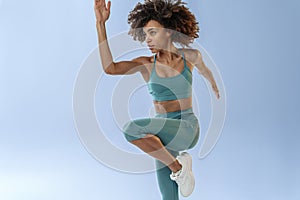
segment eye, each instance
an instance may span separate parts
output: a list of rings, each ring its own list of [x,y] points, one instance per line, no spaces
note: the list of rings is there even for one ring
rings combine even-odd
[[[157,33],[155,31],[151,31],[150,34],[152,36],[153,36]]]

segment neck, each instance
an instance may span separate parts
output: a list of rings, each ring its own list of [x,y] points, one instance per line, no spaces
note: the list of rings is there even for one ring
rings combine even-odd
[[[161,60],[172,61],[174,59],[179,57],[180,55],[180,53],[178,49],[177,49],[173,44],[168,47],[168,48],[160,50],[157,54],[157,58],[159,58]]]

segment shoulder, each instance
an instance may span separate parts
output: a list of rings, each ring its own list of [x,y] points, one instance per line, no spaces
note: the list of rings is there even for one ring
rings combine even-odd
[[[154,58],[153,56],[139,56],[141,57],[134,58],[132,61],[141,63],[142,64],[148,64],[153,62]]]
[[[154,57],[153,55],[151,56],[141,56],[133,59],[132,61],[139,63],[141,63],[139,64],[144,67],[139,71],[143,74],[142,75],[148,76],[146,75],[149,74],[152,69],[152,64],[154,61]]]
[[[186,60],[187,60],[193,64],[194,65],[199,64],[197,63],[201,62],[202,58],[201,52],[197,49],[179,49],[184,53]]]

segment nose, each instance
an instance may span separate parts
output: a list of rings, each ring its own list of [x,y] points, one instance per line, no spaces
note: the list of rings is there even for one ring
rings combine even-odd
[[[145,40],[148,45],[151,41],[151,38],[148,36],[146,36]]]

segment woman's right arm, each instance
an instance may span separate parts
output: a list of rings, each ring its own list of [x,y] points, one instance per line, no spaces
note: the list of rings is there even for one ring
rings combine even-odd
[[[98,38],[99,51],[102,65],[105,72],[105,73],[110,74],[132,74],[138,71],[146,70],[142,62],[140,61],[144,58],[137,58],[130,61],[113,62],[112,54],[111,53],[107,40],[106,29],[105,24],[109,17],[110,13],[111,2],[109,0],[106,7],[106,5],[105,0],[95,0],[94,11],[95,11],[96,21],[96,26],[97,30]]]

